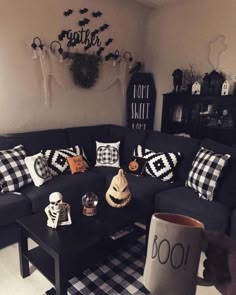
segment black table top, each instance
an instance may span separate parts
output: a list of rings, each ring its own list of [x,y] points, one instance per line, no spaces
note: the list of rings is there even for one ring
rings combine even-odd
[[[105,201],[100,201],[97,210],[97,215],[90,217],[84,216],[82,213],[82,205],[79,204],[75,205],[71,205],[71,209],[72,225],[58,226],[55,230],[47,226],[47,215],[43,212],[16,220],[20,226],[27,232],[27,236],[33,238],[33,240],[52,254],[58,254],[69,255],[74,252],[78,253],[82,253],[90,247],[92,247],[101,242],[110,235],[123,228],[137,221],[144,216],[143,209],[138,202],[133,199],[127,207],[121,208],[112,208]]]

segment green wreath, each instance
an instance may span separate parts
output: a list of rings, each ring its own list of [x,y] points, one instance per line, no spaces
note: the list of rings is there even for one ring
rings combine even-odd
[[[73,58],[73,62],[70,68],[71,71],[73,76],[74,83],[84,88],[90,88],[94,85],[96,81],[99,76],[99,62],[100,58],[98,56],[87,54],[81,54],[77,53],[79,54],[75,54]]]

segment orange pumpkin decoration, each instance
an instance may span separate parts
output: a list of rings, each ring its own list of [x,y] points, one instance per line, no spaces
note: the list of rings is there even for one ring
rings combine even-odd
[[[136,160],[135,158],[134,160],[129,163],[129,170],[133,171],[137,171],[139,168],[139,164]]]

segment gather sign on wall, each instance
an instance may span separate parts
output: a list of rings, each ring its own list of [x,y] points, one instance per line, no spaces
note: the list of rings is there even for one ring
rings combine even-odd
[[[155,108],[156,96],[156,90],[154,81],[153,77],[151,73],[144,73],[139,72],[134,74],[131,78],[127,91],[127,126],[131,128],[136,129],[152,130],[154,123]]]

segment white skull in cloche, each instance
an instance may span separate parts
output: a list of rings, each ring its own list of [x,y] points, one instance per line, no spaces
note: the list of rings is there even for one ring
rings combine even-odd
[[[111,207],[120,208],[124,207],[129,204],[129,203],[131,199],[131,194],[129,189],[128,182],[126,178],[122,169],[120,169],[117,175],[113,177],[110,186],[107,191],[106,194],[106,200],[107,202]]]
[[[63,201],[63,197],[61,193],[59,192],[53,192],[55,193],[51,193],[49,197],[50,207],[51,211],[55,212],[59,212],[61,209]]]

